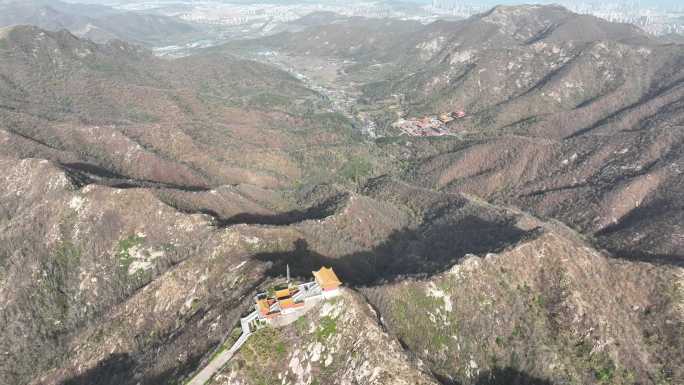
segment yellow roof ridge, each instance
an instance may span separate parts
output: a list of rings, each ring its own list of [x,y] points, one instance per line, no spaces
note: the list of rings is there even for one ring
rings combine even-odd
[[[332,267],[327,267],[323,266],[317,271],[312,272],[314,276],[319,282],[322,285],[341,285],[342,282],[340,280],[337,276]]]

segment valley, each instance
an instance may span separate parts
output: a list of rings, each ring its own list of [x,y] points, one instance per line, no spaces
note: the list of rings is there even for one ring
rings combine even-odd
[[[530,151],[540,154],[554,147],[568,151],[558,161],[558,173],[581,154],[591,157],[598,147],[584,148],[588,138],[603,138],[603,134],[583,135],[590,131],[616,132],[610,126],[619,120],[632,127],[622,131],[622,148],[613,150],[618,156],[630,153],[629,142],[643,140],[641,127],[651,112],[676,100],[680,89],[676,75],[673,86],[657,85],[668,90],[661,104],[654,100],[641,107],[640,92],[652,92],[632,81],[645,78],[644,71],[649,65],[657,66],[659,52],[672,63],[681,61],[681,49],[655,41],[637,30],[623,25],[613,25],[583,16],[569,17],[559,8],[545,8],[555,14],[557,26],[536,25],[523,15],[520,21],[529,27],[512,38],[512,43],[502,43],[507,37],[482,41],[470,41],[478,30],[506,24],[508,8],[500,6],[488,14],[460,22],[443,22],[422,26],[404,22],[393,23],[394,35],[362,42],[359,37],[374,33],[372,22],[363,26],[351,20],[335,25],[345,40],[332,40],[330,26],[313,27],[299,34],[289,34],[230,44],[221,49],[237,51],[253,59],[279,65],[328,97],[344,113],[373,137],[395,137],[399,135],[453,135],[465,148],[459,152],[467,155],[482,145],[470,146],[473,141],[491,141],[483,147],[495,148],[502,158],[507,157],[508,146],[523,142]],[[581,181],[576,174],[564,187],[538,187],[527,193],[522,185],[506,187],[512,189],[509,194],[494,185],[482,197],[489,199],[495,196],[503,203],[518,205],[521,200],[538,202],[534,213],[559,218],[583,231],[594,225],[601,237],[613,238],[599,228],[605,225],[583,223],[579,217],[571,219],[561,212],[551,213],[543,207],[545,199],[563,199],[574,194],[596,194],[598,183]],[[491,180],[493,184],[502,175],[490,166],[474,180],[466,175],[427,180],[433,166],[426,166],[420,178],[420,185],[482,195],[481,181]],[[660,163],[673,180],[679,179],[678,164],[682,161],[675,143],[681,143],[681,132],[667,128],[663,133],[673,141],[673,163]],[[576,26],[594,22],[606,37],[620,33],[621,42],[590,43]],[[439,145],[426,144],[430,164],[450,155],[440,153]],[[617,174],[629,173],[645,166],[625,160]],[[660,117],[671,116],[674,126],[680,123],[679,109],[667,109]],[[520,183],[545,184],[543,176],[532,173]],[[614,56],[631,57],[617,68],[609,64]],[[587,171],[584,178],[602,179],[603,170]],[[455,111],[463,117],[441,119],[445,111]],[[553,30],[539,40],[534,29],[540,31]],[[678,218],[682,211],[676,203],[671,214]],[[645,253],[669,258],[653,248]],[[585,79],[589,73],[597,81],[589,85]],[[682,255],[681,245],[673,255]],[[421,44],[419,35],[430,42]],[[415,52],[400,57],[399,52]],[[612,103],[629,105],[623,109]],[[614,238],[604,243],[616,245]],[[603,221],[619,222],[618,217]],[[492,165],[504,160],[491,159]],[[529,7],[531,14],[540,8]],[[641,206],[638,197],[633,205]]]
[[[375,130],[376,123],[364,113],[357,111],[358,100],[361,95],[361,85],[345,75],[345,68],[354,64],[350,60],[324,59],[318,59],[310,57],[291,56],[273,51],[261,51],[253,55],[246,52],[245,57],[260,62],[280,68],[304,83],[307,87],[325,97],[330,103],[330,111],[339,113],[355,122],[356,128],[364,135],[372,139],[379,137]]]
[[[103,12],[150,12],[156,16],[146,24],[164,39],[145,31],[111,40],[40,26],[7,26],[0,31],[0,303],[0,383],[30,385],[140,385],[206,383],[217,385],[339,385],[632,384],[677,385],[684,377],[684,45],[630,26],[572,12],[559,6],[497,6],[464,19],[379,18],[384,8],[360,7],[343,14],[324,12],[280,18],[266,11],[243,26],[245,8],[226,4],[224,13],[213,15],[168,2],[112,3]],[[286,278],[308,283],[322,267],[333,269],[343,284],[337,296],[316,301],[283,325],[244,329],[266,296],[266,315],[291,298],[275,294]],[[263,34],[251,28],[267,19],[279,26]]]

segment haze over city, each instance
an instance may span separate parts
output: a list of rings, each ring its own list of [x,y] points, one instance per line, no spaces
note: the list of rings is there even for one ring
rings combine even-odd
[[[199,22],[230,24],[245,24],[264,17],[274,17],[281,20],[301,16],[309,12],[327,10],[348,15],[372,17],[414,18],[429,22],[441,17],[459,17],[464,18],[486,11],[497,4],[516,5],[529,3],[509,0],[416,0],[400,1],[390,0],[368,1],[331,1],[319,0],[256,1],[242,0],[235,1],[205,0],[200,1],[184,0],[173,1],[157,0],[67,0],[74,3],[85,2],[107,5],[122,9],[161,13]],[[676,0],[616,0],[610,1],[588,0],[543,0],[530,3],[545,4],[560,4],[577,13],[594,15],[615,22],[631,23],[653,34],[684,33],[684,3]]]

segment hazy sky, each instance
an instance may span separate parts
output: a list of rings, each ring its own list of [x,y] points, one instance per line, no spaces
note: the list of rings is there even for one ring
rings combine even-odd
[[[645,7],[661,6],[668,7],[683,6],[684,0],[535,0],[522,1],[518,0],[459,0],[466,4],[482,4],[487,5],[508,4],[553,3],[601,4],[614,3],[634,3],[639,4]],[[117,3],[133,3],[140,2],[149,3],[155,0],[65,0],[69,2],[92,3],[108,4]],[[298,0],[255,0],[254,3],[296,3]],[[432,0],[384,0],[391,2],[409,2],[429,4]],[[322,3],[336,3],[338,4],[346,2],[339,0],[321,0]],[[175,0],[179,2],[191,2],[194,0]],[[317,2],[314,0],[299,0],[303,2]],[[238,0],[237,2],[245,3],[250,2],[247,0]],[[223,2],[230,3],[230,0],[223,0]],[[160,0],[160,2],[168,2],[168,0]],[[207,0],[197,0],[201,2]]]
[[[488,5],[507,4],[522,4],[543,3],[547,4],[552,3],[600,4],[619,3],[633,3],[648,7],[649,6],[666,6],[671,7],[684,4],[684,0],[536,0],[523,1],[517,0],[460,0],[464,3],[471,4],[484,4]],[[431,0],[386,0],[389,1],[407,1],[419,3],[431,3]]]

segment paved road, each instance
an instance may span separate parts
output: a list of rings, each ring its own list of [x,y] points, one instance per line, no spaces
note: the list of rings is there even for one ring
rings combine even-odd
[[[187,385],[203,385],[209,381],[215,373],[219,371],[233,356],[247,340],[252,333],[247,334],[243,333],[233,346],[230,349],[223,352],[218,355],[201,370]]]

